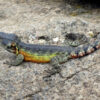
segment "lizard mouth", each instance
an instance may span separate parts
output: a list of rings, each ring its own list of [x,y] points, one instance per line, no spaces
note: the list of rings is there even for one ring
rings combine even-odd
[[[12,41],[11,41],[7,39],[4,39],[1,41],[0,42],[7,51],[10,52],[15,53],[16,49],[16,46],[12,46]]]
[[[8,47],[6,49],[8,52],[15,53],[15,50]]]

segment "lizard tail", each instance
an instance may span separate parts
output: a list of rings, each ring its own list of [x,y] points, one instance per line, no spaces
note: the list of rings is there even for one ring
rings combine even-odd
[[[100,49],[100,34],[99,34],[96,40],[90,43],[86,44],[81,47],[77,47],[73,52],[71,52],[70,56],[71,54],[71,58],[77,58],[82,57],[91,53],[99,49]]]

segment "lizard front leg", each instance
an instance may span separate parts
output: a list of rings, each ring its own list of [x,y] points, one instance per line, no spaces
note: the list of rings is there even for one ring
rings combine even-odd
[[[24,56],[22,54],[18,54],[18,55],[14,61],[8,62],[7,60],[6,64],[9,64],[11,66],[16,66],[20,65],[23,61],[24,60]]]

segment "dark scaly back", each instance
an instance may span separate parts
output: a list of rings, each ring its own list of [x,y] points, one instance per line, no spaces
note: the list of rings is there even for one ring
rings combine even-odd
[[[19,37],[17,35],[8,33],[0,32],[0,39],[4,39],[13,40],[17,39]]]
[[[19,42],[20,40],[18,36],[14,34],[8,33],[0,32],[0,41],[2,45],[7,45],[8,43],[15,42]]]
[[[60,46],[50,45],[46,45],[32,44],[28,44],[21,42],[19,43],[18,44],[18,48],[25,49],[23,50],[29,51],[35,53],[39,53],[40,52],[44,54],[48,52],[49,53],[61,53],[59,52],[63,53],[66,52],[70,53],[73,49],[75,47],[65,46]]]

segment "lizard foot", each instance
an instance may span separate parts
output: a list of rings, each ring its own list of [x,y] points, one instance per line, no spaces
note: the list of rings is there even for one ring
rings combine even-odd
[[[60,67],[55,68],[55,67],[49,70],[46,70],[47,75],[43,77],[45,80],[46,80],[54,75],[59,74],[61,77],[60,73],[61,69]]]
[[[9,68],[13,66],[12,65],[11,62],[7,60],[8,61],[3,62],[3,64],[5,64],[9,65]]]
[[[12,66],[17,66],[21,64],[24,59],[24,56],[20,54],[15,58],[17,59],[10,61],[12,62],[7,61],[3,64],[8,64],[10,68]]]

